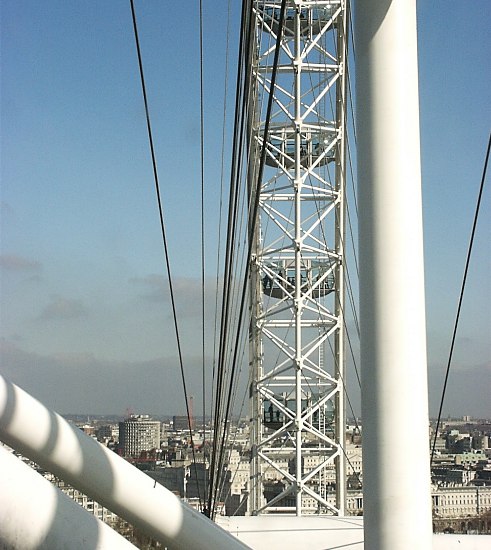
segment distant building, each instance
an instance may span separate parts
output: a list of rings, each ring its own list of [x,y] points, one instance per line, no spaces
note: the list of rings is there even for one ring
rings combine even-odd
[[[188,460],[175,466],[169,466],[146,472],[148,476],[155,480],[168,489],[186,500],[194,498],[200,498],[204,497],[206,481],[209,479],[208,465],[202,462],[190,463]]]
[[[484,513],[488,512],[491,508],[491,488],[483,487],[468,486],[466,487],[440,487],[432,489],[433,511],[434,517],[453,518],[461,518],[479,516]]]
[[[117,430],[115,434],[112,425],[100,425],[96,430],[96,436],[98,441],[105,444],[112,439],[116,439],[117,441],[119,434]]]
[[[437,437],[437,438],[431,441],[430,442],[430,447],[432,447],[434,443],[434,447],[436,453],[445,453],[447,449],[447,443],[446,438],[442,437]]]
[[[173,416],[173,430],[176,431],[189,431],[188,417],[186,416]],[[194,420],[191,416],[190,422],[191,424],[191,430],[194,430]]]
[[[455,464],[460,465],[464,465],[477,467],[479,465],[483,467],[487,464],[487,456],[482,450],[478,450],[473,452],[465,452],[455,455]]]
[[[471,470],[466,468],[454,468],[447,471],[446,476],[445,483],[449,486],[461,486],[469,484],[475,477],[476,473],[475,470]]]
[[[79,426],[80,431],[81,430],[87,435],[94,437],[95,435],[96,430],[94,426],[93,425],[85,424],[83,426]]]
[[[473,484],[476,486],[480,485],[481,486],[486,486],[491,488],[491,469],[488,469],[484,470],[479,470],[476,472],[476,476],[474,479]]]
[[[476,450],[483,450],[489,448],[489,439],[488,435],[483,434],[479,433],[480,434],[474,434],[472,440],[472,448]]]
[[[127,419],[119,424],[119,445],[123,455],[127,457],[139,457],[143,451],[147,451],[160,448],[160,441],[161,427],[160,422],[152,419],[147,415],[132,415]]]
[[[118,521],[118,516],[87,495],[69,485],[63,481],[51,476],[50,481],[69,497],[80,505],[90,513],[95,516],[100,520],[110,525],[114,525]]]

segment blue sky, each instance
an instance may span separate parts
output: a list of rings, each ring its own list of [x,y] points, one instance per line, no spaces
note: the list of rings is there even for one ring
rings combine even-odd
[[[184,407],[177,375],[176,351],[164,274],[164,263],[132,28],[129,1],[2,1],[1,164],[1,371],[59,412],[123,413],[127,408],[161,414],[183,413]],[[490,125],[490,42],[488,28],[491,12],[488,0],[436,2],[419,1],[419,33],[423,185],[426,251],[428,339],[431,413],[435,414],[446,361]],[[200,247],[199,66],[197,6],[153,1],[135,1],[136,6],[184,348],[191,393],[199,396],[200,360],[196,334],[200,331]],[[445,413],[491,417],[488,392],[491,385],[490,254],[490,185],[485,192],[465,299]],[[207,278],[215,277],[227,17],[227,1],[204,2],[205,72]],[[232,1],[230,42],[231,62],[229,92],[233,91],[239,8]],[[215,296],[210,283],[206,294],[210,308]]]

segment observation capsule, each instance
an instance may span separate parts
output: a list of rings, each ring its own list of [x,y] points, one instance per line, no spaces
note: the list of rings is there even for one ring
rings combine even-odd
[[[340,1],[334,1],[330,4],[322,7],[304,7],[300,9],[300,16],[299,18],[301,35],[309,35],[314,36],[320,33],[328,23],[332,21],[332,25],[335,25],[335,19],[333,19],[340,7]],[[276,33],[279,27],[279,21],[281,8],[280,7],[281,1],[276,2],[266,2],[262,10],[264,22]],[[288,35],[293,35],[295,28],[295,22],[296,8],[287,8],[285,12],[284,27],[284,33]]]
[[[274,298],[281,299],[293,294],[295,290],[295,268],[293,262],[285,260],[268,265],[265,269],[266,273],[262,279],[262,283],[263,293]],[[335,280],[332,266],[328,264],[307,260],[304,267],[301,270],[301,287],[304,293],[311,291],[312,297],[317,298],[325,295],[333,291],[335,287]]]
[[[276,394],[269,399],[263,400],[263,423],[265,427],[276,431],[293,419],[295,415],[297,402],[294,396],[286,393]],[[310,414],[307,418],[308,423],[318,427],[321,421],[332,423],[333,418],[332,409],[332,404],[326,403]],[[308,395],[304,395],[301,401],[301,411],[304,412],[320,399],[319,394],[308,393]]]
[[[335,153],[336,149],[337,135],[334,130],[325,130],[309,129],[302,133],[300,147],[300,161],[302,166],[306,169],[313,166],[323,166],[335,160]],[[268,145],[268,153],[266,156],[266,164],[273,167],[280,165],[290,169],[295,163],[295,130],[290,127],[284,127],[271,129]]]

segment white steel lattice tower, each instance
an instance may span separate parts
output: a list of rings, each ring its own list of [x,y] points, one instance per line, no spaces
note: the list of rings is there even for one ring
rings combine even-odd
[[[346,485],[345,473],[344,330],[344,280],[343,247],[344,238],[346,38],[346,0],[306,1],[287,1],[281,36],[281,44],[268,137],[266,141],[266,165],[260,182],[258,218],[251,269],[251,313],[250,340],[252,379],[251,472],[249,513],[288,512],[298,515],[317,513],[345,515]],[[281,1],[254,1],[253,15],[255,32],[252,57],[252,84],[250,93],[251,133],[250,149],[256,174],[263,143],[267,105],[273,72],[275,45],[280,29]]]

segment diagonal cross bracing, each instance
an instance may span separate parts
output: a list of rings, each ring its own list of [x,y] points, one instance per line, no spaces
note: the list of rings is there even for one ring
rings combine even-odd
[[[251,287],[250,360],[252,371],[251,398],[251,478],[248,506],[250,514],[291,511],[297,515],[309,513],[345,514],[345,478],[344,331],[344,217],[346,45],[346,0],[287,1],[283,28],[280,28],[280,0],[253,2],[256,33],[252,66],[254,97],[273,98],[272,117],[266,121],[265,100],[249,106],[250,152],[256,163],[253,173],[262,173],[259,191],[259,206],[251,266]],[[329,483],[326,468],[336,471],[336,506],[328,503]],[[281,39],[279,60],[275,69],[273,60],[277,36]],[[257,168],[264,148],[266,154],[264,171]],[[282,490],[272,492],[271,480]],[[269,122],[269,134],[264,139],[264,129]]]

